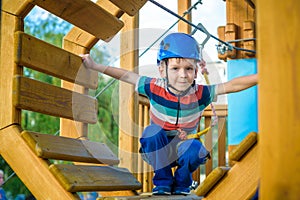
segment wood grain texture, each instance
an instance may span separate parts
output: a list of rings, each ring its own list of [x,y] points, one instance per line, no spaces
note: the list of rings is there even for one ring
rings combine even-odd
[[[104,164],[115,165],[119,163],[118,159],[113,153],[105,144],[101,143],[70,138],[60,136],[56,136],[45,134],[34,133],[34,132],[23,131],[21,135],[22,137],[36,154],[41,158],[50,159],[71,161],[93,163],[97,163]]]
[[[14,96],[13,101],[15,106],[20,109],[24,109],[64,118],[71,119],[78,121],[90,123],[97,123],[97,100],[89,96],[82,94],[70,91],[63,88],[58,87],[38,81],[20,76],[14,76],[14,87],[13,92]]]
[[[50,44],[20,31],[15,33],[16,49],[16,55],[15,62],[19,65],[25,66],[33,69],[59,78],[70,82],[79,84],[92,89],[96,89],[98,85],[98,73],[83,66],[81,57],[63,49]]]
[[[106,191],[129,190],[133,190],[140,189],[141,185],[127,169],[107,166],[95,166],[73,165],[65,165],[62,164],[58,165],[51,165],[50,170],[56,177],[61,183],[66,190],[71,192],[84,191]]]
[[[105,40],[113,36],[120,31],[124,24],[123,22],[113,15],[104,9],[93,2],[89,0],[58,0],[54,1],[50,0],[33,0],[32,3],[39,6],[61,18],[69,22],[83,30],[91,34],[100,39]]]

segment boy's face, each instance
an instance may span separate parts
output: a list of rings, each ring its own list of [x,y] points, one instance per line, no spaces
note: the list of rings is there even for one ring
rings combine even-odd
[[[170,89],[172,93],[178,94],[181,92],[177,92],[180,91],[184,91],[189,88],[197,76],[198,69],[195,60],[191,59],[174,58],[170,58],[169,60],[168,58],[168,68],[167,66],[168,74],[168,79],[169,83],[179,91],[175,90],[171,88]],[[162,78],[166,78],[166,65],[165,67],[164,65],[159,68],[160,74]]]

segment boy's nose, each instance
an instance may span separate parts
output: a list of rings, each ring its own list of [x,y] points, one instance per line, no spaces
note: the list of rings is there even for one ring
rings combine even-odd
[[[179,72],[181,77],[186,77],[187,73],[185,69],[181,69]]]

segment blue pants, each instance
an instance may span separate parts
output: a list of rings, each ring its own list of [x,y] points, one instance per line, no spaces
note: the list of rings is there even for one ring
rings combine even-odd
[[[154,174],[153,181],[154,185],[159,186],[187,187],[189,187],[192,183],[192,172],[196,170],[200,165],[200,164],[204,164],[209,156],[209,152],[205,148],[199,140],[193,139],[182,141],[176,136],[174,137],[168,137],[163,129],[157,125],[153,124],[145,128],[142,136],[140,140],[143,159],[147,162],[153,167],[155,175]],[[177,165],[177,168],[173,177],[171,168]]]

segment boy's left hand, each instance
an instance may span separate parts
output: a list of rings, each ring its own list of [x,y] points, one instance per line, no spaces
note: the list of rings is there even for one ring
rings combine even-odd
[[[209,74],[207,69],[206,66],[206,62],[203,60],[201,60],[198,64],[200,67],[202,75],[203,74]]]
[[[178,129],[177,129],[179,133],[178,136],[181,140],[186,140],[187,138],[187,133],[183,130],[180,128]]]

